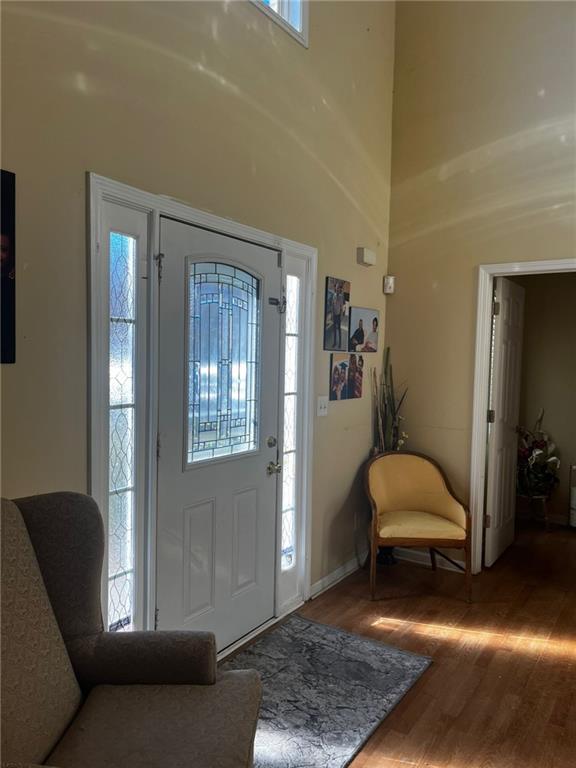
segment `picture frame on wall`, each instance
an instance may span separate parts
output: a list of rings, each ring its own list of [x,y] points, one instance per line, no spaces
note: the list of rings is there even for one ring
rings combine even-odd
[[[373,353],[378,352],[379,324],[379,311],[374,309],[350,306],[349,319],[349,330],[348,351],[359,353]]]
[[[356,353],[334,353],[330,355],[330,366],[329,399],[333,401],[358,399],[362,397],[363,387],[364,356]]]
[[[15,174],[1,169],[0,247],[1,261],[1,272],[0,277],[1,299],[0,309],[1,339],[0,360],[2,364],[15,364],[16,350],[15,317],[16,287],[15,250]]]
[[[330,355],[330,375],[329,398],[331,401],[344,400],[348,400],[348,381],[349,353],[334,353]]]
[[[326,282],[324,325],[324,350],[333,351],[347,351],[348,344],[349,328],[348,312],[350,299],[351,285],[347,280],[328,276]]]

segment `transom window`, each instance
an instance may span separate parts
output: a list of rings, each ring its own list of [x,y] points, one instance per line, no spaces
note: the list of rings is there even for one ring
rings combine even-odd
[[[307,0],[252,0],[255,4],[301,43],[306,46],[308,45],[308,4]]]
[[[251,451],[258,449],[258,414],[260,319],[260,280],[242,269],[222,263],[188,261],[188,330],[187,337],[188,393],[187,464]]]

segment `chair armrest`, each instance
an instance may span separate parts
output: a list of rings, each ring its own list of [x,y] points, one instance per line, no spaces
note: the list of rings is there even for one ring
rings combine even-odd
[[[464,530],[468,530],[468,520],[469,514],[465,505],[460,502],[458,498],[454,495],[450,489],[446,488],[445,500],[442,504],[437,513],[444,517],[461,526]]]
[[[138,631],[122,633],[105,632],[69,641],[67,647],[74,670],[82,687],[89,687],[100,684],[124,685],[137,684],[187,684],[210,685],[216,682],[216,650],[214,634],[207,632],[175,631]]]

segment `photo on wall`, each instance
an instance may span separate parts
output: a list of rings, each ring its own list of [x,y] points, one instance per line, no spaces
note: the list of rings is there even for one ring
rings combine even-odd
[[[363,382],[364,360],[362,355],[354,353],[333,353],[330,357],[330,376],[329,399],[333,401],[362,398]]]
[[[362,397],[363,387],[364,359],[362,354],[351,353],[349,356],[348,377],[348,387],[347,389],[348,399],[357,399]]]
[[[348,399],[348,380],[349,358],[349,353],[334,353],[330,355],[330,380],[329,399],[333,401],[340,400],[344,400]]]
[[[325,308],[324,333],[324,349],[346,351],[348,343],[349,327],[348,311],[349,307],[351,286],[349,281],[327,276],[326,281]]]
[[[0,235],[1,245],[1,274],[0,278],[1,294],[1,315],[0,319],[1,329],[1,346],[0,355],[1,363],[6,364],[15,363],[15,311],[16,289],[15,254],[15,174],[2,169],[1,174],[1,210],[0,215],[1,231]]]
[[[379,315],[379,311],[373,309],[358,307],[351,307],[349,314],[349,336],[348,351],[353,352],[371,353],[378,351]]]

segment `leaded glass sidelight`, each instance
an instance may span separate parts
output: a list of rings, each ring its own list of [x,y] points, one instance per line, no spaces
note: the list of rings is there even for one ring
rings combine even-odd
[[[298,381],[299,314],[299,302],[300,280],[297,276],[288,275],[286,285],[285,371],[284,382],[284,424],[283,457],[282,512],[281,558],[281,570],[286,571],[295,566],[296,523],[296,465],[297,439]]]
[[[258,426],[260,319],[260,280],[244,270],[224,263],[188,261],[187,402],[187,464],[252,451],[258,449]]]
[[[109,416],[109,493],[108,528],[108,626],[111,631],[130,628],[133,622],[134,604],[134,530],[135,508],[134,477],[134,410],[135,406],[134,383],[136,321],[135,271],[136,267],[136,238],[121,233],[111,232],[109,243]]]

